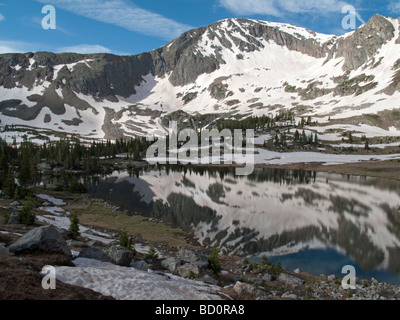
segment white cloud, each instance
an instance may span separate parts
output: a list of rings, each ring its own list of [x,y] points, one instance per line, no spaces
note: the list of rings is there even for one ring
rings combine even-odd
[[[0,21],[4,21],[5,19],[4,14],[3,16],[0,12]]]
[[[59,52],[70,52],[83,54],[98,53],[110,53],[113,51],[112,50],[103,46],[99,45],[95,45],[81,44],[83,45],[70,46],[66,47],[62,47],[57,50]]]
[[[98,21],[118,26],[134,32],[170,40],[180,35],[193,27],[180,23],[156,13],[142,9],[132,3],[125,0],[39,0],[35,0],[42,3],[49,4],[67,11]]]
[[[390,3],[388,9],[394,13],[400,13],[400,2],[398,1],[394,1]]]
[[[343,1],[337,0],[307,0],[303,1],[295,0],[249,0],[245,1],[241,0],[219,0],[219,3],[224,7],[235,14],[250,15],[260,14],[261,15],[269,15],[277,17],[281,17],[288,13],[303,14],[305,13],[310,14],[318,14],[322,15],[334,12],[341,12],[341,9],[347,4]]]
[[[59,48],[56,49],[56,52],[61,53],[70,53],[89,54],[102,53],[106,53],[123,56],[130,55],[130,53],[117,51],[108,48],[101,45],[96,44],[96,45],[85,44],[81,44],[81,45],[68,46]]]

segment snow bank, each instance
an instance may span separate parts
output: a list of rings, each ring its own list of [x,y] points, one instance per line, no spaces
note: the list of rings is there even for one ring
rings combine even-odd
[[[220,287],[182,278],[168,274],[158,274],[141,271],[133,268],[119,266],[95,260],[83,258],[79,258],[73,261],[76,267],[56,267],[56,278],[65,283],[88,288],[107,296],[112,296],[119,300],[222,300],[217,294]]]

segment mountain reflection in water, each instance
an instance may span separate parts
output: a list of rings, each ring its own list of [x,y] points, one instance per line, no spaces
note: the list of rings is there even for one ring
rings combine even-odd
[[[395,278],[400,279],[400,182],[376,178],[359,177],[298,170],[272,169],[256,169],[252,176],[244,177],[235,176],[233,168],[198,168],[178,167],[153,167],[140,171],[128,172],[117,172],[94,184],[88,189],[91,194],[112,202],[131,212],[137,212],[179,226],[188,231],[193,232],[200,242],[206,241],[218,246],[224,253],[248,256],[279,256],[282,260],[305,251],[316,252],[332,250],[349,262],[356,264],[363,272],[382,271],[395,274]]]

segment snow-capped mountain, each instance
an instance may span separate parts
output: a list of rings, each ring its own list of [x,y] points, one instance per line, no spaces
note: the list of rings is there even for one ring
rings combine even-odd
[[[189,31],[163,47],[148,53],[132,56],[116,56],[108,54],[53,54],[44,52],[0,55],[0,101],[1,125],[35,128],[37,138],[41,132],[51,136],[60,133],[72,133],[88,138],[107,138],[164,133],[166,129],[162,117],[179,110],[193,116],[213,114],[210,119],[235,117],[239,119],[254,115],[273,115],[284,110],[293,110],[297,116],[311,116],[318,120],[320,134],[331,133],[333,128],[348,128],[369,136],[400,136],[400,114],[395,109],[400,108],[400,20],[376,15],[370,21],[353,32],[340,36],[319,34],[293,25],[245,19],[226,19],[209,26]],[[21,133],[10,131],[2,134],[7,138]]]

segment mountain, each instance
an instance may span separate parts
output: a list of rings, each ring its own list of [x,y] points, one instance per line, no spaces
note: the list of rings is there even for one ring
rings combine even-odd
[[[79,135],[83,138],[116,138],[150,134],[161,134],[166,131],[166,119],[172,119],[178,110],[179,117],[195,120],[195,125],[203,126],[219,118],[242,119],[253,115],[274,114],[291,109],[297,117],[310,116],[318,120],[319,127],[312,128],[327,139],[340,140],[340,131],[349,130],[369,137],[386,136],[400,137],[400,18],[396,19],[375,15],[364,25],[355,31],[342,36],[320,34],[306,29],[286,24],[246,19],[225,19],[209,26],[189,31],[158,50],[132,56],[118,56],[107,54],[80,54],[70,53],[56,54],[44,52],[0,55],[0,109],[2,126],[9,125],[1,137],[9,139],[26,134],[37,142],[47,136],[56,137],[66,133]]]

